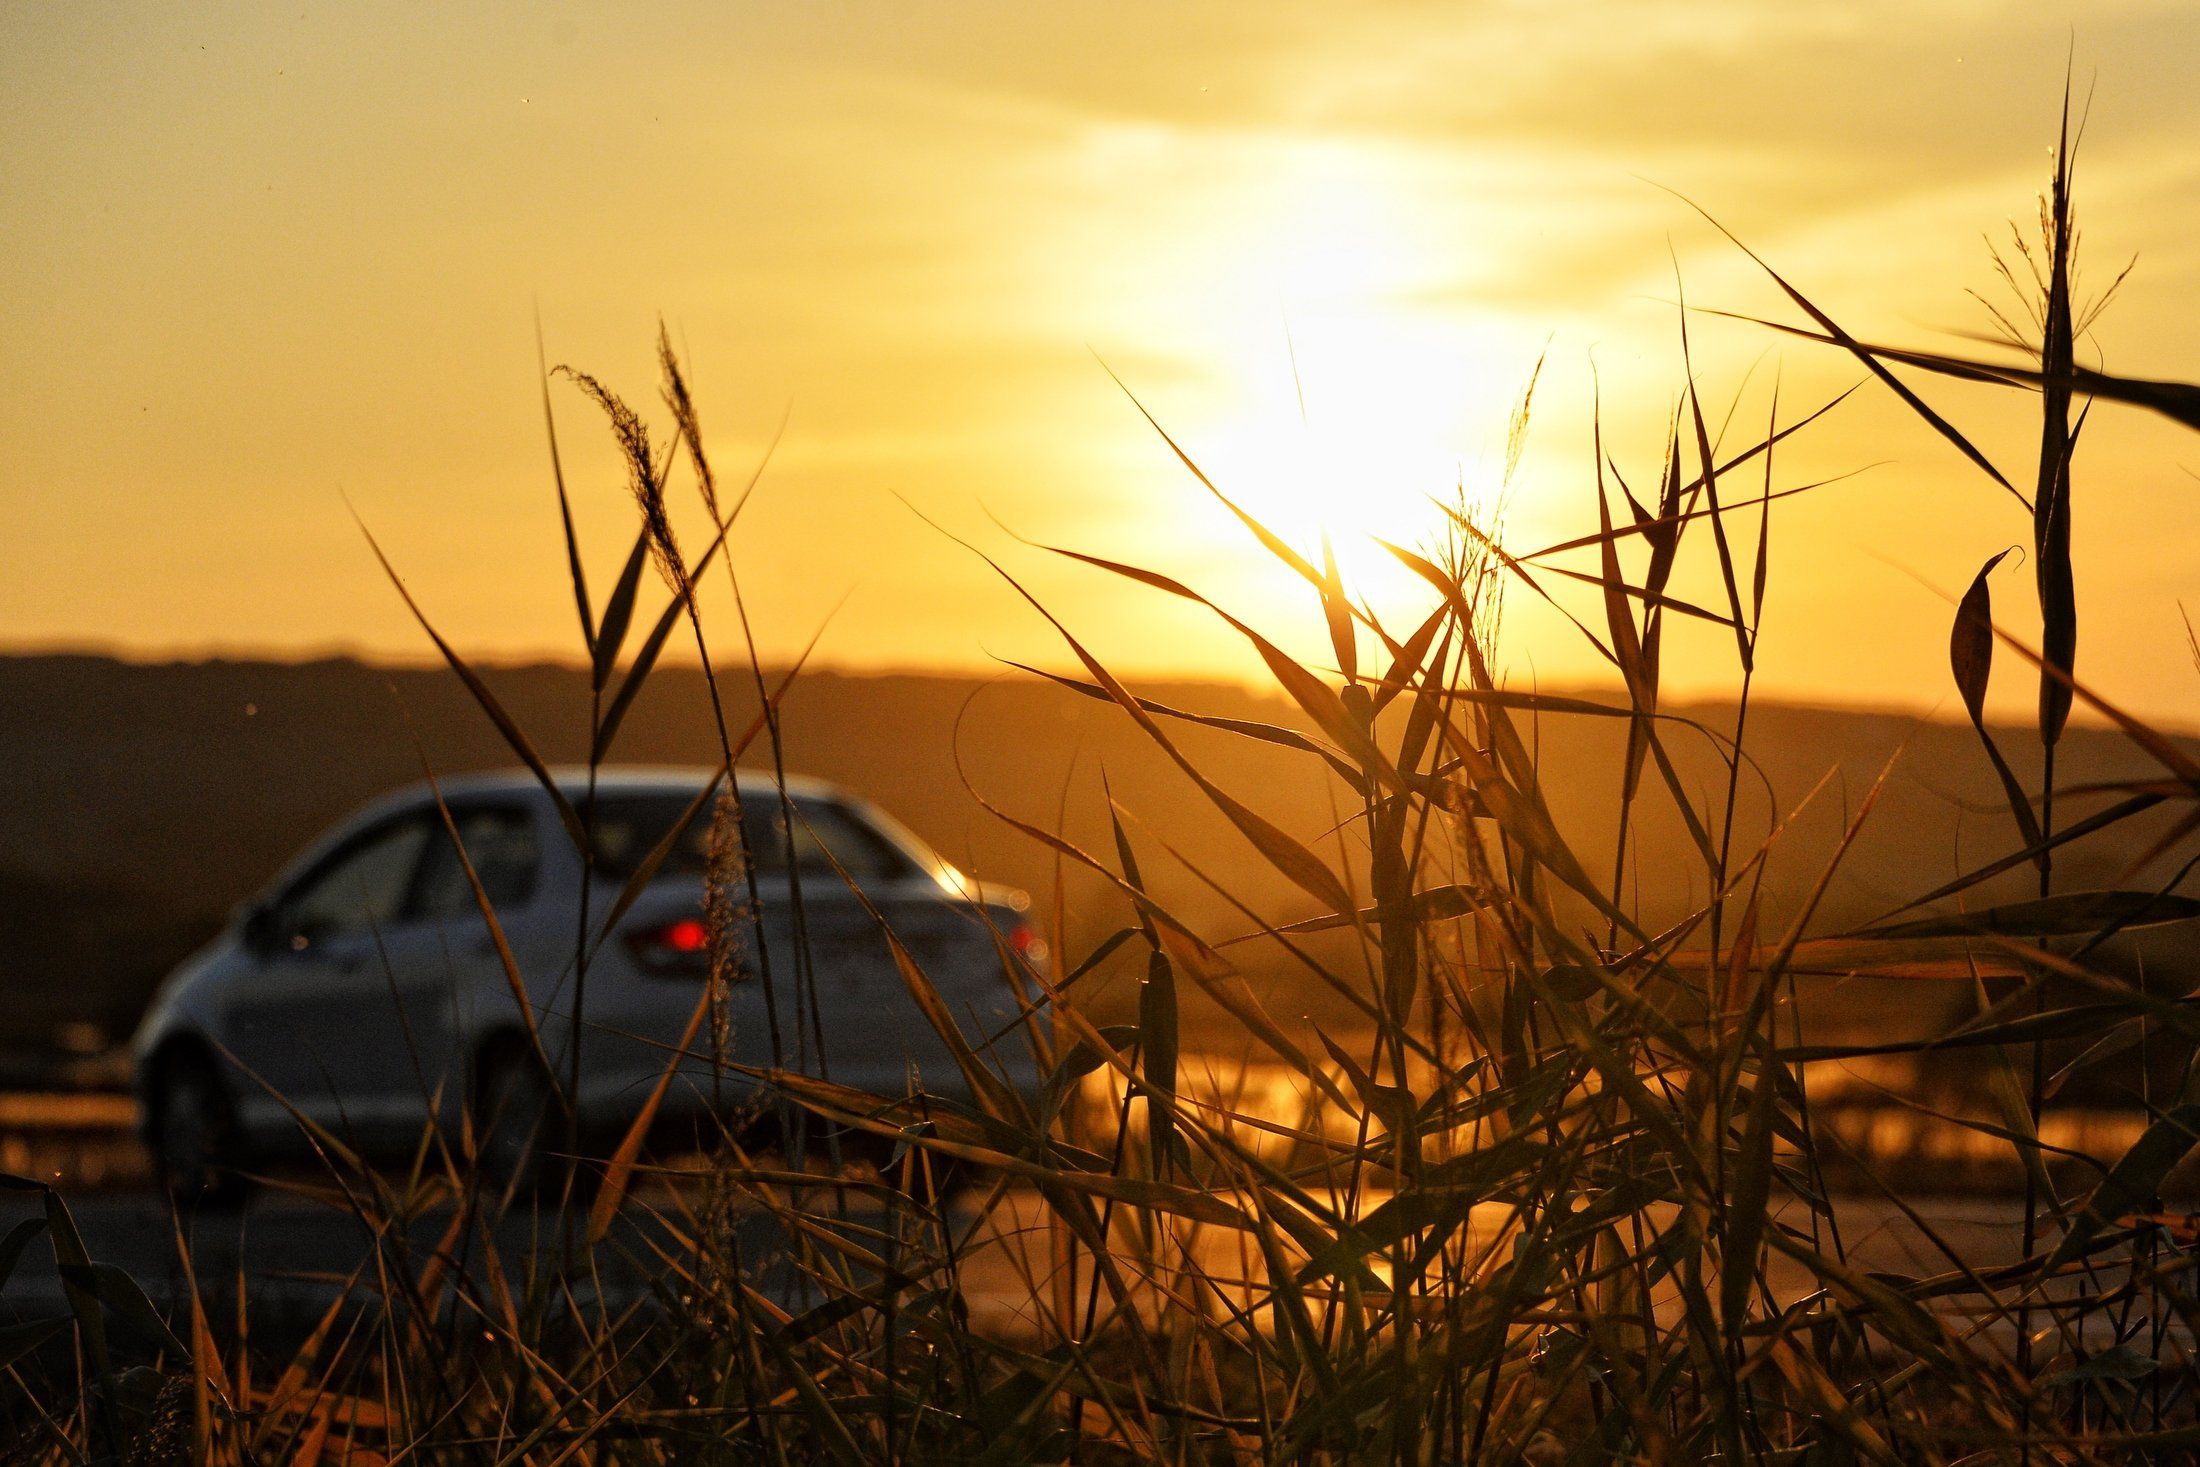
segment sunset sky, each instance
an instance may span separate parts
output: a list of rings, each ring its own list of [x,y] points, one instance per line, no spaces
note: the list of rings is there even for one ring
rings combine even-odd
[[[1946,348],[1985,326],[1993,240],[2034,216],[2068,56],[2093,104],[2077,166],[2086,278],[2096,290],[2138,260],[2091,342],[2093,359],[2135,376],[2200,377],[2200,11],[2185,3],[1867,3],[1037,4],[875,0],[630,6],[0,4],[0,645],[172,654],[428,653],[351,522],[348,497],[454,643],[486,659],[577,655],[538,398],[535,342],[656,411],[652,353],[659,316],[690,355],[715,462],[746,470],[785,416],[785,438],[737,535],[738,565],[767,655],[786,655],[831,618],[819,655],[837,666],[982,669],[998,656],[1063,660],[1045,624],[921,512],[1000,558],[1113,664],[1144,674],[1248,675],[1245,652],[1213,619],[1019,544],[1008,532],[1174,573],[1315,656],[1322,620],[1182,469],[1106,372],[1111,367],[1226,490],[1306,547],[1327,527],[1353,580],[1383,606],[1411,605],[1366,537],[1427,541],[1431,495],[1495,490],[1511,408],[1543,356],[1528,452],[1505,510],[1518,549],[1594,527],[1593,393],[1622,470],[1652,480],[1680,374],[1675,262],[1690,305],[1793,318],[1764,276],[1669,189],[1700,203],[1859,335]],[[1866,390],[1775,463],[1776,484],[1864,471],[1777,510],[1761,687],[1782,695],[1958,712],[1946,678],[1948,602],[1989,554],[2030,537],[2020,508],[1876,390]],[[2178,613],[2193,584],[2200,438],[2106,407],[2089,427],[2075,468],[2081,674],[2149,714],[2200,726],[2200,686]],[[1848,360],[1703,314],[1691,322],[1702,391],[1736,443],[1765,423],[1775,373],[1788,417],[1856,380]],[[635,523],[598,417],[564,382],[553,393],[592,574],[607,585]],[[2022,396],[1924,384],[2015,478],[2036,451]],[[1516,591],[1503,655],[1515,679],[1593,677],[1594,656]],[[1724,687],[1715,637],[1675,649],[1676,689]],[[2011,557],[1996,604],[2022,632],[2031,573]],[[2005,665],[1999,706],[2027,707],[2026,682]]]

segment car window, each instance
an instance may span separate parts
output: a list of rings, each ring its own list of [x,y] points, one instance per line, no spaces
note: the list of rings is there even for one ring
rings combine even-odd
[[[284,894],[277,908],[279,930],[284,944],[299,950],[333,936],[388,926],[400,917],[427,838],[427,824],[419,814],[409,814],[380,823],[348,841]]]
[[[796,797],[794,856],[804,875],[833,876],[832,856],[856,880],[893,880],[919,874],[919,867],[902,851],[837,802]],[[629,876],[684,815],[691,797],[652,794],[599,796],[594,809],[598,868],[619,880]],[[760,793],[743,801],[743,824],[747,847],[760,874],[783,872],[786,864],[787,840],[782,808],[776,794]],[[715,811],[707,810],[697,815],[659,871],[661,875],[699,875],[706,869]]]
[[[501,913],[520,909],[533,895],[540,863],[534,820],[525,808],[489,806],[453,810],[453,825],[492,908]],[[432,829],[411,904],[411,913],[429,921],[478,916],[479,905],[455,846],[439,819]]]
[[[893,879],[912,874],[914,867],[907,857],[840,804],[796,799],[793,848],[797,864],[804,873],[832,874],[835,862],[854,879]],[[771,799],[766,812],[745,811],[751,831],[760,831],[759,813],[770,814],[770,860],[760,859],[760,866],[785,863],[787,823],[783,806]]]

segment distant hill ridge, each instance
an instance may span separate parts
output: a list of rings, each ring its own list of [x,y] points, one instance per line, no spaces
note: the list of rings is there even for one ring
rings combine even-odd
[[[439,774],[511,764],[512,756],[445,669],[376,666],[350,659],[139,664],[90,654],[0,656],[0,1040],[34,1037],[69,1017],[127,1025],[154,980],[318,829],[375,794],[419,777],[423,757]],[[788,767],[852,785],[885,805],[961,865],[1044,895],[1054,883],[1054,857],[979,808],[961,780],[1023,819],[1051,827],[1063,808],[1067,835],[1092,851],[1109,849],[1099,774],[1147,826],[1260,911],[1304,916],[1304,898],[1266,868],[1119,710],[1035,680],[806,671],[784,704]],[[1899,745],[1908,745],[1885,796],[1825,904],[1827,925],[1861,921],[2012,845],[2014,829],[1971,730],[1894,714],[1756,703],[1749,742],[1782,810],[1834,770],[1834,777],[1776,848],[1766,891],[1774,912],[1807,888],[1858,799]],[[1311,760],[1213,730],[1178,723],[1171,736],[1220,783],[1311,844],[1328,842],[1341,815]],[[1621,723],[1546,717],[1539,730],[1547,798],[1585,852],[1609,852]],[[670,665],[657,671],[622,730],[614,758],[639,764],[713,760],[716,744],[699,671]],[[586,755],[587,673],[545,664],[482,669],[484,678],[548,760],[577,761]],[[1227,684],[1164,683],[1137,690],[1184,709],[1287,724],[1300,723],[1288,705]],[[2078,727],[2065,738],[2058,776],[2069,784],[2147,771],[2147,763],[2119,734]],[[1655,859],[1679,828],[1654,793],[1642,821],[1641,901],[1654,909],[1701,898],[1665,874],[1687,864]],[[1218,933],[1243,930],[1243,918],[1156,849],[1148,878],[1188,918]],[[1071,951],[1119,926],[1124,913],[1091,878],[1067,884]],[[1685,782],[1708,798],[1725,780],[1706,740],[1677,732],[1672,743]],[[2129,846],[2064,858],[2059,878],[2073,887],[2110,881]],[[1742,828],[1758,840],[1772,806],[1750,779]],[[746,675],[721,680],[743,721],[756,703]],[[2003,744],[2024,773],[2034,742],[2012,729]],[[1674,709],[1723,728],[1732,710],[1706,705]]]

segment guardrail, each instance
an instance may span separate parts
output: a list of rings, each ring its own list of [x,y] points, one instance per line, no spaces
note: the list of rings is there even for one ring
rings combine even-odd
[[[150,1164],[136,1136],[137,1107],[130,1094],[110,1091],[0,1093],[0,1171],[76,1188],[141,1186],[150,1182]]]

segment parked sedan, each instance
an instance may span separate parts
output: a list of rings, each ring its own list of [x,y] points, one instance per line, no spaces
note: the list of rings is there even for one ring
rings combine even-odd
[[[431,1118],[455,1129],[469,1107],[492,1163],[515,1172],[533,1155],[542,1117],[579,1051],[578,1117],[590,1135],[624,1131],[660,1082],[695,1014],[711,964],[712,932],[705,919],[713,820],[708,771],[604,770],[555,776],[592,833],[593,858],[585,862],[550,795],[526,772],[455,779],[442,785],[456,843],[425,784],[389,796],[355,814],[307,850],[213,942],[165,980],[132,1043],[146,1143],[173,1187],[192,1195],[211,1190],[258,1157],[298,1148],[310,1119],[366,1154],[414,1145]],[[796,1068],[881,1095],[969,1096],[949,1046],[913,1000],[881,927],[890,926],[989,1067],[1027,1095],[1039,1083],[1014,969],[1035,955],[1020,894],[979,888],[885,814],[845,791],[815,780],[774,781],[744,772],[736,783],[757,906],[739,879],[724,1055],[738,1065]],[[753,1082],[712,1062],[707,1024],[680,1061],[659,1114],[669,1117],[740,1106]],[[529,1030],[475,891],[479,881],[525,984],[537,1038]],[[603,925],[636,875],[677,829],[667,855],[609,931]]]

